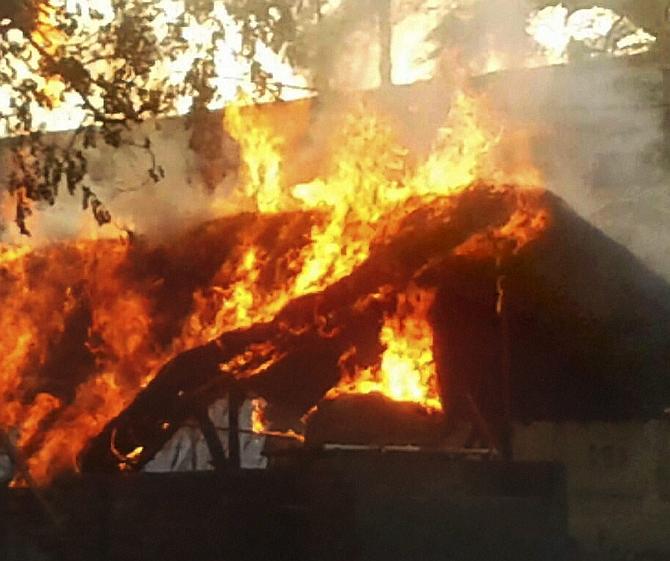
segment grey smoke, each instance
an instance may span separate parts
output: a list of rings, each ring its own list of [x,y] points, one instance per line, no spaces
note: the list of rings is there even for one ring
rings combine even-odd
[[[647,264],[670,280],[670,196],[667,185],[667,155],[663,130],[665,111],[661,65],[642,59],[609,59],[605,57],[549,68],[509,70],[471,80],[474,88],[487,93],[491,103],[511,122],[530,130],[534,161],[546,177],[546,186],[562,197],[582,215],[614,239],[627,246]],[[110,208],[120,229],[127,227],[157,238],[213,216],[212,197],[224,199],[234,186],[235,172],[225,173],[213,194],[204,184],[197,155],[187,148],[190,135],[178,118],[165,122],[152,136],[160,163],[166,168],[166,179],[155,185],[146,177],[147,157],[136,150],[105,150],[91,156],[91,185]],[[444,11],[445,18],[430,37],[438,60],[449,49],[458,45],[463,62],[478,60],[493,47],[520,63],[534,48],[525,32],[526,20],[533,7],[530,2],[472,1]],[[346,49],[351,33],[368,33],[375,40],[378,0],[344,0],[339,8],[305,33],[302,63],[313,75],[336,84],[348,58],[356,55]],[[385,90],[368,95],[366,101],[395,118],[401,140],[420,152],[426,149],[448,110],[450,66],[442,64],[439,77],[430,83]],[[307,167],[349,103],[349,96],[330,93],[320,97],[310,140],[295,157],[296,168]],[[39,230],[50,238],[77,236],[81,221],[80,199],[62,195],[56,207],[39,215]],[[435,1],[393,2],[394,15],[429,8]],[[9,225],[3,239],[15,237]],[[227,164],[234,168],[234,157]]]

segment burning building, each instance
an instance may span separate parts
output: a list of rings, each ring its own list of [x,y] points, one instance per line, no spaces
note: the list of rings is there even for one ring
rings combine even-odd
[[[14,456],[13,518],[65,558],[164,559],[356,559],[467,558],[560,558],[571,554],[568,530],[588,545],[614,539],[603,530],[610,519],[591,521],[589,509],[603,507],[589,495],[579,469],[603,470],[602,497],[615,485],[626,496],[615,503],[629,509],[644,501],[649,534],[657,534],[665,512],[663,411],[670,397],[670,383],[665,372],[670,354],[670,291],[665,281],[625,248],[584,219],[545,187],[563,177],[549,147],[571,148],[584,134],[542,147],[549,135],[520,124],[514,92],[506,91],[508,73],[462,81],[419,84],[354,95],[261,105],[232,104],[201,122],[224,147],[212,157],[192,156],[192,173],[223,182],[226,196],[209,198],[210,218],[190,227],[165,229],[160,238],[132,233],[99,239],[87,237],[36,246],[7,246],[0,255],[2,426],[16,428],[5,446]],[[584,67],[518,71],[529,91],[553,72],[554,84],[583,80]],[[596,67],[603,92],[626,71],[609,60]],[[634,480],[653,465],[659,472],[650,486],[621,485],[620,473]],[[662,74],[646,65],[636,75],[658,96]],[[654,442],[647,448],[627,448],[641,430]],[[158,141],[168,143],[180,122],[165,122]],[[560,113],[582,123],[584,115],[565,101]],[[90,173],[107,180],[104,153]],[[597,153],[600,168],[626,154]],[[566,474],[557,462],[567,463],[570,518],[566,519]],[[662,538],[647,540],[660,550],[667,545]],[[153,210],[142,204],[132,219]],[[543,106],[524,105],[544,116]]]

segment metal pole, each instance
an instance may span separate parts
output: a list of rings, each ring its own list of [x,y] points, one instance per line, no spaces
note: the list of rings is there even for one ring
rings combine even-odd
[[[216,470],[224,470],[227,466],[227,461],[224,449],[215,426],[209,416],[208,409],[205,405],[198,412],[198,422],[203,435],[212,458],[212,462]]]
[[[501,437],[500,442],[502,457],[506,460],[511,461],[513,456],[512,441],[511,398],[511,359],[510,336],[508,317],[506,312],[505,291],[505,276],[501,274],[497,278],[496,285],[497,295],[496,312],[500,320],[501,346],[501,389],[503,410],[502,415]]]
[[[245,398],[236,387],[232,387],[229,394],[229,451],[228,458],[230,469],[241,469],[239,426],[239,415],[242,404]]]

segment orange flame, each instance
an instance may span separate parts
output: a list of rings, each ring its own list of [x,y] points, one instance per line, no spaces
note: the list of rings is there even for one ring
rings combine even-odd
[[[257,434],[261,434],[265,432],[267,428],[267,422],[265,416],[265,409],[267,406],[267,402],[262,398],[256,398],[251,401],[252,411],[251,409],[251,415],[252,431]]]
[[[441,411],[442,407],[433,353],[433,334],[427,315],[434,298],[433,291],[411,288],[407,293],[398,295],[397,309],[394,315],[386,317],[380,333],[380,341],[385,346],[380,365],[351,373],[345,373],[340,385],[329,392],[328,397],[332,398],[343,393],[381,393],[394,400],[418,403],[433,411]]]
[[[280,227],[269,234],[259,222],[248,220],[217,272],[192,295],[192,307],[170,341],[158,334],[156,310],[149,295],[154,288],[134,281],[128,269],[133,247],[128,242],[115,240],[73,242],[43,249],[7,248],[0,251],[0,294],[3,304],[0,326],[0,425],[20,428],[20,441],[33,477],[42,484],[61,471],[76,468],[76,458],[88,440],[124,409],[169,357],[230,331],[273,319],[288,302],[304,294],[320,291],[354,271],[370,254],[371,248],[393,234],[409,211],[464,190],[478,179],[505,180],[492,155],[501,142],[501,129],[481,106],[481,101],[462,92],[455,96],[449,118],[438,134],[432,152],[419,163],[396,139],[392,128],[363,104],[342,120],[342,128],[332,136],[326,160],[303,168],[300,182],[286,157],[304,140],[309,120],[309,103],[301,105],[290,125],[267,114],[278,108],[232,106],[226,113],[225,124],[240,146],[241,165],[236,203],[250,202],[256,212],[283,216]],[[428,313],[433,296],[430,291],[413,288],[398,296],[395,313],[386,317],[379,338],[385,349],[376,367],[344,371],[342,383],[331,393],[379,391],[393,399],[417,402],[433,412],[441,410]],[[82,307],[91,313],[82,345],[90,355],[93,373],[83,380],[68,372],[77,382],[67,396],[57,398],[30,377],[44,367],[54,347],[63,344],[68,324]],[[458,251],[496,255],[501,241],[511,241],[517,249],[538,235],[546,226],[547,214],[520,195],[519,209],[508,223],[464,243]],[[223,373],[245,363],[252,374],[262,372],[277,360],[279,351],[264,343],[220,366]],[[290,216],[309,220],[297,243]],[[264,430],[259,407],[254,417],[254,430]],[[140,452],[120,449],[119,453],[131,460]],[[514,175],[525,167],[515,161]]]
[[[36,481],[46,481],[55,473],[75,466],[76,456],[89,438],[101,430],[109,419],[118,414],[132,399],[154,369],[166,356],[154,351],[150,343],[150,312],[145,298],[125,286],[118,267],[126,260],[128,247],[124,243],[111,241],[104,243],[75,242],[48,250],[11,250],[0,253],[0,272],[5,280],[3,288],[3,313],[0,318],[0,328],[5,335],[0,338],[0,399],[3,405],[0,409],[0,426],[20,427],[19,446],[25,446],[35,438],[40,440],[39,450],[26,460]],[[39,393],[31,398],[31,371],[43,367],[54,342],[58,342],[81,300],[88,300],[92,313],[87,345],[96,362],[96,374],[77,388],[71,400],[65,403],[49,394]],[[89,281],[84,294],[76,294],[84,280]],[[38,282],[36,275],[42,275],[48,282]],[[55,415],[45,427],[42,422]]]

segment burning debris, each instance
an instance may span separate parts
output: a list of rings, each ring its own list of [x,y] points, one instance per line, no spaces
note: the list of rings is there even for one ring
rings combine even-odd
[[[0,247],[0,547],[18,559],[36,557],[146,559],[302,559],[489,558],[506,559],[573,558],[566,509],[593,513],[591,490],[576,474],[601,467],[607,483],[595,491],[619,498],[617,474],[652,481],[649,457],[665,458],[659,427],[644,427],[645,446],[619,447],[593,442],[605,432],[562,421],[657,418],[670,398],[670,379],[661,375],[670,359],[670,287],[544,188],[580,191],[581,167],[563,157],[544,157],[564,142],[585,166],[594,153],[612,176],[610,146],[621,144],[616,126],[596,135],[582,131],[621,109],[617,104],[585,118],[592,104],[561,97],[597,81],[575,67],[534,72],[530,67],[610,59],[609,85],[627,74],[619,57],[634,55],[641,79],[660,85],[644,66],[667,52],[667,13],[657,28],[642,17],[652,6],[587,7],[581,2],[509,6],[509,2],[300,2],[262,7],[260,2],[89,1],[16,1],[0,13],[0,47],[14,76],[0,76],[0,105],[17,113],[0,116],[0,136],[8,136],[7,198],[0,199],[0,214],[33,240]],[[86,221],[57,228],[67,241],[50,241],[39,205],[61,203],[64,188],[88,209]],[[123,159],[137,151],[148,159],[151,193],[136,188],[137,170],[129,163],[126,175],[98,160],[103,143]],[[640,494],[646,514],[667,495],[660,473],[651,496]],[[260,104],[287,88],[300,101]],[[485,88],[506,117],[495,114],[478,88]],[[645,122],[624,129],[641,144]],[[602,528],[580,528],[576,531],[604,537]],[[645,114],[655,119],[665,110],[660,104]],[[615,179],[626,189],[634,171]],[[548,75],[552,96],[539,95]],[[345,77],[330,74],[346,60]],[[546,451],[550,433],[560,452]],[[239,61],[222,54],[240,48]],[[567,160],[569,173],[554,173]]]
[[[494,240],[494,231],[505,224],[518,208],[520,196],[533,208],[540,208],[541,195],[480,186],[453,197],[434,201],[430,206],[417,209],[402,220],[395,235],[372,248],[369,257],[348,275],[321,291],[294,299],[281,310],[273,320],[224,333],[208,344],[181,354],[160,371],[154,380],[138,397],[92,444],[83,458],[82,469],[115,469],[115,459],[109,454],[112,433],[118,450],[132,451],[141,445],[145,448],[135,464],[139,467],[160,449],[176,428],[216,399],[235,390],[244,394],[263,396],[269,403],[268,413],[272,422],[274,409],[278,418],[297,420],[326,394],[383,392],[393,399],[417,402],[425,407],[440,409],[436,376],[431,377],[432,346],[422,347],[423,339],[430,336],[428,317],[429,302],[412,306],[413,283],[430,274],[441,276],[448,270],[452,251],[483,231],[489,231]],[[405,352],[407,341],[400,336],[417,336],[416,346]],[[412,313],[424,314],[419,323],[423,328],[413,330],[407,327],[418,320]],[[388,325],[403,324],[405,329],[394,333]],[[418,370],[425,378],[415,378]]]
[[[640,385],[631,382],[637,361],[623,337],[611,336],[630,315],[614,295],[624,290],[642,318],[633,338],[651,336],[645,360],[656,361],[665,348],[658,342],[667,310],[652,304],[665,287],[600,233],[587,227],[555,198],[533,185],[540,177],[531,164],[502,158],[507,153],[500,127],[477,98],[456,91],[449,116],[428,155],[412,154],[397,139],[393,128],[363,104],[354,108],[325,143],[326,151],[292,165],[291,158],[308,139],[314,103],[306,101],[269,107],[233,105],[225,112],[225,129],[240,145],[238,189],[222,206],[248,210],[226,215],[158,245],[139,238],[61,243],[35,249],[7,248],[1,256],[3,315],[1,319],[1,425],[19,428],[18,445],[35,480],[43,484],[69,470],[110,471],[142,469],[184,425],[197,424],[207,441],[214,464],[222,464],[231,452],[223,450],[207,408],[225,396],[232,412],[246,399],[265,399],[263,432],[305,434],[301,418],[316,407],[312,421],[339,415],[362,415],[358,410],[394,411],[417,430],[399,424],[394,444],[426,442],[426,430],[447,434],[463,419],[476,428],[468,439],[505,450],[509,419],[635,413],[643,402]],[[644,298],[633,288],[644,282],[655,286]],[[609,371],[614,363],[627,365],[615,381]],[[230,414],[226,432],[237,433],[238,421]],[[608,261],[594,271],[589,262],[595,258]],[[594,296],[590,285],[602,286],[602,294]],[[611,269],[630,272],[608,278]],[[342,399],[342,414],[330,403]],[[591,393],[605,387],[606,399]]]
[[[346,118],[316,179],[292,184],[285,181],[289,148],[306,130],[283,133],[259,109],[234,106],[226,112],[226,127],[241,142],[240,198],[254,201],[255,211],[215,221],[162,248],[136,241],[77,241],[33,250],[11,250],[3,254],[4,345],[3,360],[3,425],[22,428],[19,444],[36,479],[43,482],[60,471],[74,468],[77,456],[94,434],[108,434],[104,453],[93,443],[82,461],[85,466],[102,454],[101,464],[117,464],[119,453],[138,466],[147,461],[182,422],[240,383],[244,391],[263,396],[275,408],[285,407],[296,420],[326,394],[379,391],[394,399],[414,401],[434,410],[441,409],[428,317],[433,286],[421,283],[421,277],[455,256],[482,253],[502,260],[542,233],[548,218],[539,193],[477,183],[497,138],[479,120],[476,100],[458,93],[449,120],[428,157],[416,163],[395,139],[391,128],[369,112],[356,111]],[[144,420],[127,434],[123,427],[106,424],[121,413],[131,419],[139,411]],[[314,372],[309,381],[301,380],[308,364]],[[303,386],[300,392],[289,390],[292,383]]]

